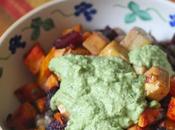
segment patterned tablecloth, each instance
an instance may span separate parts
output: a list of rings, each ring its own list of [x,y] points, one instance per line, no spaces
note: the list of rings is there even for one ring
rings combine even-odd
[[[22,16],[34,8],[35,8],[51,0],[0,0],[0,34],[1,36],[3,32],[13,23]]]
[[[29,11],[41,5],[51,0],[0,0],[0,34],[1,36],[3,32],[14,22],[19,18],[25,14]],[[174,2],[175,2],[175,0],[170,0]]]

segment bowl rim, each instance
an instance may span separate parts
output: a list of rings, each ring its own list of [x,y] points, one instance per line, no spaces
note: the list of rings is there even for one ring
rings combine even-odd
[[[0,36],[0,48],[1,46],[2,45],[4,41],[8,36],[16,27],[17,26],[21,24],[26,20],[33,16],[35,14],[41,11],[54,5],[62,2],[66,1],[68,0],[55,0],[48,2],[30,11],[26,14],[20,18],[7,28],[5,32]]]
[[[48,2],[30,11],[26,14],[20,18],[9,27],[7,29],[0,37],[0,48],[1,46],[6,38],[7,38],[10,33],[15,29],[17,25],[19,25],[25,21],[26,20],[33,16],[35,14],[41,11],[54,5],[59,3],[69,1],[67,0],[55,0]],[[158,0],[154,2],[160,2],[165,4],[169,6],[172,6],[172,8],[175,8],[175,3],[173,1],[169,0]]]

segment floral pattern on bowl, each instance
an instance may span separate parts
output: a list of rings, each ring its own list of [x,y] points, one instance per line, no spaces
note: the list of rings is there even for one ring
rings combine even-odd
[[[133,26],[139,26],[143,28],[147,31],[152,33],[158,40],[165,40],[170,39],[175,31],[175,5],[170,2],[166,1],[154,0],[115,0],[103,0],[99,1],[95,0],[90,0],[86,1],[78,0],[74,1],[69,0],[61,2],[59,1],[54,1],[47,4],[33,11],[26,16],[25,16],[13,25],[0,39],[0,95],[5,98],[0,98],[0,116],[2,117],[0,120],[0,126],[8,113],[14,110],[17,104],[17,100],[13,97],[13,92],[16,88],[25,83],[35,81],[29,77],[31,77],[30,73],[26,71],[25,67],[22,60],[24,55],[35,42],[39,42],[45,50],[49,50],[49,49],[54,41],[64,29],[70,27],[76,23],[80,23],[84,26],[89,29],[97,29],[102,28],[107,25],[109,25],[112,27],[120,27],[126,31],[130,30]]]

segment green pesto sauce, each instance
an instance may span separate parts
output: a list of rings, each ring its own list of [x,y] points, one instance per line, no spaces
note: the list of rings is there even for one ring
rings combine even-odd
[[[53,72],[61,77],[61,84],[60,88],[52,98],[51,101],[51,108],[56,109],[61,103],[70,114],[70,118],[66,130],[123,130],[133,124],[137,122],[140,114],[144,111],[146,104],[144,93],[144,83],[145,77],[136,75],[136,74],[130,64],[119,58],[115,57],[94,57],[69,55],[58,58],[54,58],[50,63],[49,67]]]
[[[155,45],[147,45],[141,48],[137,48],[129,52],[129,59],[130,63],[131,63],[137,66],[147,66],[145,67],[149,68],[153,66],[162,68],[169,72],[170,75],[173,75],[174,73],[170,64],[168,61],[166,53],[157,46]]]

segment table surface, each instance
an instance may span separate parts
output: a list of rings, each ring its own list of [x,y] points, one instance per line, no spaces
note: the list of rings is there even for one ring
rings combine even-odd
[[[13,23],[22,16],[29,11],[51,0],[0,0],[0,35],[2,35],[5,30]],[[175,2],[175,0],[170,0],[174,2]],[[25,11],[21,12],[20,11],[22,10],[21,9]],[[21,6],[22,5],[24,6]]]
[[[5,30],[18,19],[29,11],[51,0],[0,0],[0,35],[2,35]],[[23,12],[20,11],[23,10]]]

